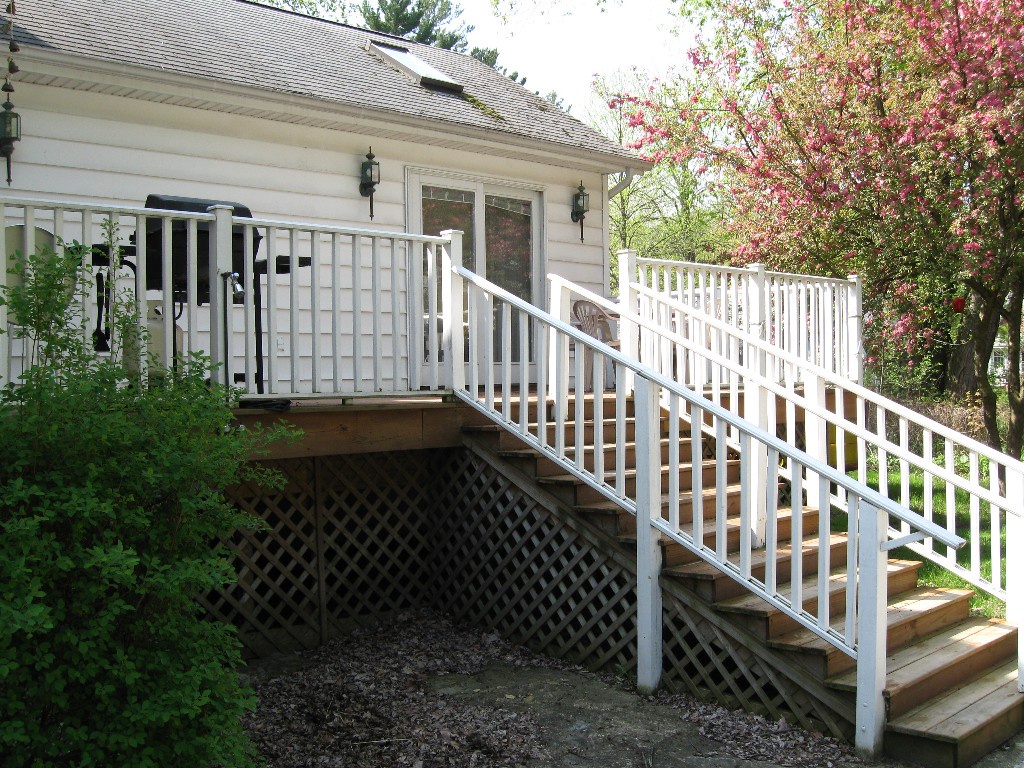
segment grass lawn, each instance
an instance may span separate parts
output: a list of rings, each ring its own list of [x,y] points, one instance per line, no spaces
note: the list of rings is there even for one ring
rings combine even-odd
[[[919,583],[926,586],[975,589],[975,594],[971,601],[971,613],[981,616],[1005,618],[1005,605],[1003,601],[984,592],[954,574],[941,565],[930,561],[907,547],[901,547],[890,552],[890,558],[924,561],[919,573]],[[992,571],[991,543],[992,541],[988,505],[982,502],[981,507],[980,537],[981,572],[984,578],[990,578]],[[955,529],[957,534],[965,538],[970,537],[970,508],[966,494],[957,493],[955,501],[956,517]],[[946,526],[945,482],[933,481],[932,499],[933,519],[938,525]],[[923,473],[914,473],[910,479],[910,508],[923,514],[925,483]],[[833,510],[832,517],[832,531],[844,533],[847,529],[847,515]],[[898,476],[895,472],[890,472],[889,497],[897,501],[900,497],[900,486]],[[969,567],[971,546],[969,541],[957,553],[957,560],[960,565]],[[868,484],[873,488],[878,488],[878,471],[872,470],[867,473]],[[1002,577],[1001,581],[1005,584],[1005,555],[1000,562]],[[1002,544],[1005,544],[1005,526],[1002,533]]]

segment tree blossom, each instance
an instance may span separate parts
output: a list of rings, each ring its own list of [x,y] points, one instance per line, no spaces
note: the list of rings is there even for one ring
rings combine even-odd
[[[1024,430],[1020,345],[1024,270],[1024,0],[826,0],[807,6],[773,0],[721,5],[709,38],[689,53],[693,75],[644,94],[620,96],[642,134],[639,149],[656,160],[693,164],[733,200],[736,261],[760,261],[781,268],[843,276],[856,271],[865,277],[867,307],[874,312],[871,355],[897,344],[911,358],[929,347],[952,363],[956,349],[971,350],[969,366],[985,407],[990,442],[1020,457]],[[988,362],[1001,321],[1009,327],[1007,387],[1011,409],[1010,429],[1001,442],[995,419],[995,396],[987,377]],[[963,323],[953,308],[957,297],[963,302]]]

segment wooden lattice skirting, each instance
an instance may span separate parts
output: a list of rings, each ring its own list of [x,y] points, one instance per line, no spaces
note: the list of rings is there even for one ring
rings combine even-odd
[[[430,606],[543,653],[596,669],[632,673],[636,665],[635,560],[612,539],[579,519],[520,472],[482,450],[470,449],[333,456],[273,463],[289,478],[285,490],[270,494],[246,486],[233,491],[234,500],[265,519],[269,531],[238,536],[231,544],[237,553],[240,582],[205,600],[211,616],[234,623],[249,653],[258,655],[315,646],[329,637],[417,606]],[[771,650],[677,583],[664,579],[664,684],[669,688],[846,737],[852,733],[853,705],[778,652]]]

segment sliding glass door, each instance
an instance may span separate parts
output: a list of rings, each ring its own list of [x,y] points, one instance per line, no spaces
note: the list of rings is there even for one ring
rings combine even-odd
[[[539,305],[543,287],[535,277],[540,274],[540,194],[536,191],[480,182],[416,175],[413,179],[419,221],[411,222],[425,234],[437,234],[446,229],[463,230],[463,263],[468,268],[523,300]],[[512,312],[511,345],[506,350],[500,335],[501,309],[495,307],[491,318],[477,316],[478,332],[486,332],[489,325],[493,332],[495,362],[502,362],[507,354],[514,364],[533,363],[529,349],[521,349],[518,313]]]

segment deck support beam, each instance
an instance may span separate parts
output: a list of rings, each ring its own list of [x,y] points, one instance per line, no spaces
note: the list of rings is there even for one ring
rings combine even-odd
[[[850,514],[850,535],[858,536],[857,649],[857,678],[855,728],[855,745],[857,753],[864,757],[877,757],[882,753],[886,720],[884,694],[886,671],[887,625],[887,558],[882,550],[888,538],[888,521],[886,513],[861,500]]]
[[[637,555],[637,687],[642,692],[651,693],[659,686],[663,663],[663,611],[660,578],[662,555],[658,534],[650,522],[661,515],[661,454],[658,428],[661,414],[654,384],[648,380],[637,377],[635,381],[636,455]]]

